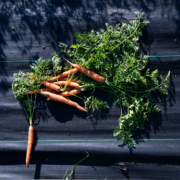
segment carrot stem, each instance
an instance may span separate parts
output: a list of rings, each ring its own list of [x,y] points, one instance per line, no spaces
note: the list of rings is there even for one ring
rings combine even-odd
[[[36,99],[37,99],[37,93],[35,94],[34,106],[33,106],[33,111],[32,114],[34,114],[34,110],[35,110]],[[32,125],[32,120],[31,120],[30,125]],[[31,118],[31,119],[33,119]]]
[[[28,110],[30,114],[30,117],[29,115],[30,119],[32,119],[32,115],[31,106],[29,98],[29,95],[27,93],[27,99],[28,99],[27,103],[29,104],[29,107],[27,107]],[[32,98],[31,99],[32,101]]]

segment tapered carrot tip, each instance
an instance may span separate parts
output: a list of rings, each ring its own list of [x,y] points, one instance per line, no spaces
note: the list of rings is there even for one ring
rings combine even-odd
[[[67,60],[65,60],[75,68],[77,69],[84,74],[90,77],[96,81],[102,83],[106,82],[105,81],[105,78],[102,76],[101,76],[98,74],[92,71],[85,68],[82,68],[76,64],[74,64],[70,62]]]
[[[30,159],[32,147],[33,146],[34,134],[34,129],[32,125],[29,126],[28,141],[27,147],[26,160],[26,166],[28,169],[29,165]]]

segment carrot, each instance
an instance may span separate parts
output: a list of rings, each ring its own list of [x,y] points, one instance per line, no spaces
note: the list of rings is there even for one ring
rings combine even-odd
[[[67,104],[73,106],[82,111],[87,112],[85,109],[75,102],[72,101],[67,99],[64,97],[60,95],[58,95],[48,92],[41,92],[41,94],[42,94],[46,97],[51,99],[57,101]]]
[[[78,71],[75,67],[74,69],[72,69],[68,71],[66,71],[57,76],[50,79],[47,81],[54,81],[58,79],[59,80],[63,77],[65,77],[72,74],[77,72]]]
[[[68,91],[72,89],[72,87],[66,87],[65,91]],[[59,92],[53,91],[49,91],[52,93],[57,94]],[[45,100],[49,101],[52,99],[48,98]],[[61,93],[60,92],[60,94],[61,94]]]
[[[70,78],[64,77],[59,80],[64,81],[69,81],[69,79],[71,83],[72,82],[78,82],[80,80],[78,79],[71,79],[71,81]]]
[[[66,87],[64,91],[62,92],[66,91],[68,91],[72,90],[72,87]]]
[[[29,167],[30,157],[33,143],[34,137],[34,129],[32,125],[29,126],[28,141],[27,148],[26,159],[26,163],[27,169]]]
[[[79,89],[74,89],[68,92],[63,92],[59,95],[65,96],[63,97],[72,96],[80,93],[82,91]]]
[[[54,90],[50,89],[50,90],[46,92],[50,92],[56,94],[58,94],[63,91],[60,90],[60,92],[58,92]],[[72,89],[72,87],[66,87],[64,91],[68,91]]]
[[[72,63],[67,60],[65,60],[73,66],[73,67],[77,69],[84,74],[90,77],[96,81],[103,83],[105,82],[105,78],[92,71],[85,69],[87,68],[82,68],[77,65]]]
[[[48,88],[43,88],[38,90],[26,92],[29,94],[33,94],[40,93],[42,91],[52,91],[52,89]]]
[[[47,87],[52,89],[58,92],[60,92],[60,87],[52,83],[46,82],[48,81],[43,81],[42,84]]]
[[[53,82],[53,84],[58,85],[65,85],[77,88],[80,88],[79,84],[74,82],[63,81],[59,81],[57,82]]]
[[[66,87],[64,91],[70,91],[72,88],[73,87]]]
[[[47,76],[43,78],[46,79],[47,79],[47,80],[55,77],[53,76]],[[34,78],[35,77],[30,77],[30,80],[33,80]],[[38,79],[35,79],[35,81],[38,81]]]

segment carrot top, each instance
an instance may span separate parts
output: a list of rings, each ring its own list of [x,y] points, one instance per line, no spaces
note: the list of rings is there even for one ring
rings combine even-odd
[[[147,26],[148,22],[141,19],[144,14],[136,13],[136,18],[132,22],[113,25],[106,24],[106,30],[100,29],[95,31],[93,30],[87,33],[79,34],[78,32],[75,36],[75,40],[76,44],[71,45],[70,48],[64,43],[59,44],[61,51],[73,59],[70,64],[77,68],[76,65],[81,68],[83,74],[78,75],[83,85],[83,90],[94,89],[98,88],[107,92],[108,94],[120,108],[120,116],[118,125],[114,132],[114,136],[118,136],[118,139],[122,139],[124,144],[127,144],[132,147],[135,146],[133,138],[134,131],[138,129],[143,129],[145,121],[149,119],[149,114],[158,111],[158,109],[152,100],[151,91],[157,90],[163,94],[167,94],[167,91],[170,73],[167,74],[166,78],[160,77],[158,75],[158,71],[156,70],[151,73],[149,69],[147,70],[148,57],[140,55],[139,46],[139,39],[142,33],[142,28]],[[92,105],[92,108],[96,109],[100,109],[100,103],[96,99],[88,97],[85,101],[85,104]],[[93,81],[99,76],[93,77],[93,72],[103,77],[99,82]],[[158,78],[162,79],[160,84]]]
[[[12,86],[13,93],[15,97],[25,112],[29,118],[29,122],[31,126],[33,123],[33,116],[36,104],[36,100],[38,91],[39,90],[41,85],[41,81],[42,81],[44,76],[45,78],[50,72],[48,71],[49,67],[49,60],[44,61],[41,57],[39,60],[38,60],[30,66],[33,71],[34,69],[34,72],[30,73],[29,72],[25,73],[25,72],[14,73],[13,77],[13,81]],[[32,93],[30,94],[27,93],[30,92],[36,92],[34,99]],[[33,79],[30,77],[34,77]]]
[[[81,34],[77,33],[75,37],[76,43],[68,48],[68,45],[61,43],[59,45],[61,51],[73,59],[68,67],[68,71],[64,72],[67,76],[68,82],[64,85],[59,82],[47,83],[44,82],[44,77],[47,77],[50,72],[48,72],[49,66],[41,59],[35,63],[30,67],[35,71],[32,73],[24,73],[14,74],[13,91],[16,98],[20,98],[23,96],[27,96],[27,100],[25,101],[25,105],[28,109],[27,114],[30,114],[30,124],[32,124],[32,118],[34,111],[35,103],[32,103],[32,94],[28,96],[27,92],[35,92],[40,88],[41,83],[47,86],[52,87],[58,91],[60,88],[63,92],[75,75],[80,80],[81,84],[81,91],[88,90],[94,90],[98,88],[105,91],[114,101],[114,103],[120,107],[120,116],[118,125],[114,131],[114,136],[118,136],[118,139],[122,139],[124,144],[127,144],[132,147],[135,146],[133,136],[136,129],[144,129],[145,121],[149,119],[150,113],[160,111],[153,102],[152,91],[158,90],[161,94],[167,94],[167,90],[169,83],[170,71],[165,78],[164,78],[158,74],[158,70],[151,71],[147,68],[148,56],[141,56],[139,49],[139,40],[143,27],[147,26],[148,22],[141,19],[143,14],[136,13],[136,19],[128,23],[124,23],[113,26],[106,24],[106,30],[101,29],[96,31],[92,30],[91,32]],[[85,104],[89,112],[96,113],[97,110],[107,108],[107,104],[94,97],[92,92],[89,98],[84,99]],[[57,76],[60,72],[62,68],[61,63],[61,59],[58,55],[58,53],[54,53],[52,58],[54,74],[55,77],[50,79],[49,81],[58,81],[58,78],[62,78],[61,74]],[[49,99],[60,100],[64,99],[60,96],[50,94],[52,97]],[[34,96],[36,101],[37,92]],[[56,88],[53,83],[58,84]],[[79,107],[74,102],[73,105]],[[160,78],[161,83],[158,82]],[[77,71],[76,75],[73,74]],[[63,93],[67,95],[69,93]],[[74,66],[75,70],[72,69]]]

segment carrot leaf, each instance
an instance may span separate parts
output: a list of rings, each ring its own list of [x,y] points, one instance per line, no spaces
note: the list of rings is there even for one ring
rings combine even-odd
[[[56,74],[60,73],[62,69],[61,62],[62,62],[60,57],[59,56],[57,52],[53,52],[52,55],[53,55],[52,59],[53,67],[53,71],[56,77]]]
[[[84,100],[85,106],[85,108],[87,111],[88,112],[92,111],[93,114],[100,110],[104,109],[108,109],[109,107],[108,108],[107,103],[98,99],[93,96],[91,96],[89,97]]]
[[[15,99],[16,98],[20,105],[26,113],[29,118],[30,123],[32,126],[32,123],[33,115],[36,104],[37,93],[36,95],[35,93],[35,97],[31,95],[28,94],[28,92],[32,92],[36,91],[40,88],[41,84],[42,81],[46,79],[45,75],[46,76],[50,74],[49,67],[49,62],[50,60],[45,61],[41,58],[40,58],[31,65],[30,64],[31,69],[35,72],[24,72],[20,71],[19,73],[14,73],[13,78],[12,88]]]
[[[116,127],[114,134],[118,140],[122,140],[123,144],[127,144],[130,146],[135,146],[133,137],[137,129],[144,129],[145,122],[148,121],[151,114],[160,110],[153,101],[152,94],[153,91],[158,91],[162,94],[166,95],[169,84],[170,71],[165,78],[159,75],[158,70],[151,71],[147,68],[148,62],[148,56],[142,55],[139,50],[139,40],[142,35],[142,29],[147,26],[149,22],[142,19],[143,14],[136,12],[135,15],[135,19],[129,22],[113,25],[105,24],[105,29],[92,30],[86,33],[76,33],[75,38],[75,43],[68,48],[68,45],[61,43],[59,44],[60,50],[68,56],[73,59],[73,62],[102,76],[105,78],[105,83],[99,83],[84,75],[80,74],[79,78],[81,81],[83,88],[82,90],[94,89],[98,88],[108,92],[110,97],[114,100],[114,103],[120,107],[120,116],[117,129]],[[98,109],[107,108],[106,104],[91,96],[84,100],[85,102],[86,109],[95,113]]]

